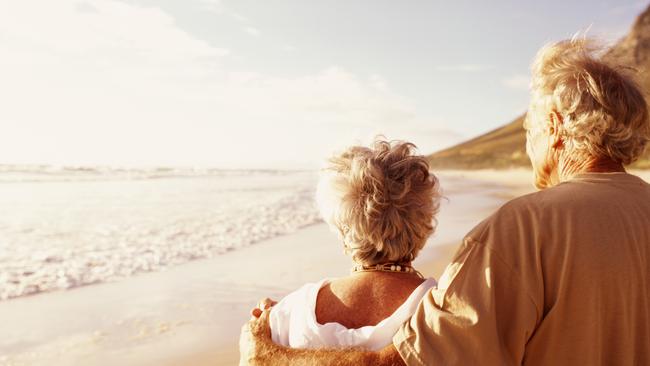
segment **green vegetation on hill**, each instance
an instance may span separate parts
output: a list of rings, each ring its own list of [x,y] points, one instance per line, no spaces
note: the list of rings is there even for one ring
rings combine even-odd
[[[480,136],[447,149],[435,153],[429,156],[431,167],[435,169],[505,169],[515,167],[530,167],[530,162],[525,151],[525,132],[523,128],[523,122],[524,116],[522,115],[510,123]],[[639,71],[639,82],[650,96],[650,6],[637,19],[629,34],[607,51],[603,57],[610,62],[631,67]],[[630,168],[641,169],[650,169],[650,146],[643,157],[633,164]]]

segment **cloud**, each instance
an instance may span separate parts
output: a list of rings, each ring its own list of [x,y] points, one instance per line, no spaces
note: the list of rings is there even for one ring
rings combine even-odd
[[[76,4],[75,8],[78,12],[87,13],[97,13],[98,11],[95,7],[85,2],[81,2]]]
[[[529,90],[530,80],[530,76],[523,74],[515,74],[505,78],[501,80],[503,85],[511,89],[518,90]]]
[[[257,28],[250,26],[248,26],[244,28],[244,31],[249,34],[256,37],[260,35],[262,33]]]
[[[221,0],[197,0],[202,9],[217,15],[223,15],[229,17],[242,24],[247,24],[251,23],[251,19],[244,15],[225,6]]]
[[[249,23],[250,21],[251,20],[247,17],[239,13],[230,11],[228,13],[231,17],[239,22],[244,23]]]
[[[290,45],[285,45],[281,47],[282,50],[286,52],[293,52],[297,50],[298,49],[294,46]]]
[[[229,62],[231,51],[198,39],[179,27],[171,16],[158,8],[108,0],[42,2],[34,0],[0,3],[0,98],[3,102],[0,111],[0,155],[6,163],[155,165],[203,165],[227,167],[312,166],[334,148],[376,133],[387,133],[389,138],[419,139],[417,128],[423,124],[410,100],[393,92],[382,75],[359,75],[337,66],[325,67],[317,72],[289,77],[238,69]],[[427,138],[421,150],[432,151],[435,138]],[[435,131],[436,124],[426,126]]]
[[[224,12],[224,8],[222,3],[221,0],[199,0],[199,3],[202,4],[203,9],[216,14],[221,14]]]
[[[378,90],[385,92],[386,92],[390,89],[389,88],[385,79],[379,75],[374,74],[369,77],[370,84]]]
[[[464,72],[479,72],[488,70],[492,68],[491,66],[478,64],[459,64],[455,65],[447,65],[437,66],[436,69],[438,71],[443,71]]]

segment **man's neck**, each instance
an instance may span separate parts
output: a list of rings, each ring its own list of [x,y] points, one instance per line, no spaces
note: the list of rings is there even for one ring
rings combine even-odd
[[[624,166],[619,162],[614,161],[610,159],[606,159],[590,158],[592,159],[587,159],[577,162],[569,159],[562,161],[558,164],[557,174],[560,182],[567,181],[580,174],[591,173],[602,173],[621,172],[625,172]]]

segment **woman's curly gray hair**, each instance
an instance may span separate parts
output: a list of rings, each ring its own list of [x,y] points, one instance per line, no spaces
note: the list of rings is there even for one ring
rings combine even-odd
[[[317,200],[323,218],[341,234],[347,253],[352,255],[354,261],[361,264],[368,265],[391,262],[409,262],[415,258],[437,226],[435,216],[439,209],[440,194],[438,180],[434,175],[429,173],[429,164],[425,157],[414,154],[416,148],[414,144],[408,142],[376,140],[372,147],[354,146],[329,159],[326,167],[321,170],[321,177],[317,191]]]
[[[564,139],[566,152],[579,159],[607,157],[623,164],[630,164],[641,156],[650,137],[650,124],[648,118],[648,109],[644,95],[631,74],[631,70],[611,65],[595,56],[599,50],[593,41],[585,38],[576,38],[547,45],[540,50],[532,66],[532,84],[533,100],[542,105],[543,110],[555,109],[562,117],[563,121],[560,132]]]

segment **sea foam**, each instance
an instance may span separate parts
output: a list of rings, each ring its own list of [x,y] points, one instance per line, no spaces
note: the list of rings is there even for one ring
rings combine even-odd
[[[166,172],[164,176],[145,172],[116,173],[104,172],[66,172],[0,172],[0,223],[0,300],[47,291],[66,289],[124,278],[138,273],[163,270],[168,267],[198,259],[208,258],[241,248],[269,238],[290,233],[300,228],[320,221],[313,197],[316,175],[312,172],[249,171],[205,172]]]

